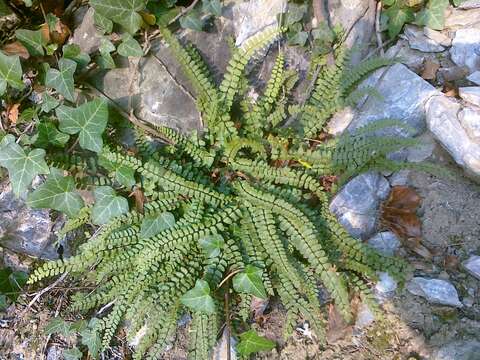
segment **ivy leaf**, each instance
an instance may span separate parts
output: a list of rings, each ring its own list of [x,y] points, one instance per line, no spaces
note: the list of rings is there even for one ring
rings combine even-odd
[[[247,265],[244,271],[239,273],[234,276],[232,281],[234,289],[238,292],[251,294],[257,297],[262,299],[266,299],[267,295],[262,281],[262,270],[258,268],[251,265]]]
[[[156,24],[164,27],[168,25],[170,21],[176,17],[181,11],[180,7],[173,7],[167,6],[163,3],[155,2],[150,1],[147,5],[148,10],[155,15],[156,19]]]
[[[202,31],[206,20],[202,20],[199,13],[193,11],[188,14],[188,15],[181,17],[179,21],[182,28],[191,29],[197,31]]]
[[[145,9],[147,1],[145,0],[90,0],[90,4],[95,10],[99,14],[109,19],[125,28],[129,33],[134,34],[141,26],[143,22],[141,15],[137,12]]]
[[[219,0],[203,0],[202,3],[202,10],[204,13],[211,14],[215,16],[221,16],[222,12],[222,6]]]
[[[54,175],[52,174],[46,181],[27,197],[27,204],[33,208],[50,208],[64,213],[71,218],[77,215],[80,209],[84,207],[84,203],[80,195],[76,192],[74,179],[71,177],[63,177],[60,175]]]
[[[15,88],[19,89],[23,89],[24,85],[22,81],[22,69],[19,56],[17,55],[9,56],[5,55],[1,50],[0,52],[0,78],[6,83]],[[6,84],[1,84],[4,92],[6,88]]]
[[[115,170],[115,180],[119,182],[122,185],[129,189],[136,183],[135,178],[134,176],[135,172],[132,168],[125,166],[121,166]]]
[[[107,124],[108,116],[108,107],[106,101],[98,98],[74,108],[62,105],[55,110],[60,123],[59,127],[61,131],[72,135],[79,133],[79,143],[82,148],[96,152],[100,152],[103,146],[102,134]]]
[[[76,101],[75,100],[74,87],[74,81],[73,76],[77,66],[76,62],[70,59],[61,58],[58,63],[59,70],[55,69],[49,69],[46,75],[45,85],[52,88],[56,90],[61,94],[68,100],[72,102]]]
[[[399,34],[403,27],[406,22],[410,22],[414,20],[414,14],[412,10],[408,8],[400,8],[396,6],[393,6],[388,9],[385,12],[389,19],[388,24],[388,33],[390,38],[394,38]]]
[[[45,327],[44,330],[47,335],[56,334],[54,333],[60,334],[66,337],[71,336],[74,332],[71,328],[71,323],[66,321],[62,318],[58,317],[54,317],[56,318],[51,319]]]
[[[119,45],[117,50],[120,55],[127,57],[141,57],[144,55],[143,50],[139,43],[129,34],[127,33],[122,36],[122,43]]]
[[[422,26],[423,25],[435,30],[443,30],[445,22],[445,11],[449,4],[449,0],[430,0],[425,8],[416,15],[415,23]]]
[[[97,358],[101,348],[101,340],[97,332],[91,329],[86,329],[81,332],[80,333],[81,339],[81,343],[87,347],[91,356],[94,358]]]
[[[0,269],[0,294],[3,294],[7,298],[14,302],[17,298],[22,290],[23,285],[27,282],[28,276],[25,272],[19,271],[13,271],[8,268]]]
[[[41,122],[38,126],[38,132],[34,144],[39,147],[46,148],[51,145],[52,146],[62,147],[67,143],[70,137],[68,134],[63,133],[59,131],[55,125],[51,122]]]
[[[285,16],[285,25],[287,25],[288,26],[301,21],[306,13],[307,13],[307,9],[308,9],[306,4],[301,4],[289,3],[288,6],[288,11],[284,14]]]
[[[116,67],[115,63],[110,53],[114,51],[115,51],[115,47],[112,42],[105,38],[102,38],[101,41],[100,48],[99,46],[100,57],[97,58],[97,62],[100,66],[101,68],[106,69],[112,69]]]
[[[212,314],[216,312],[214,301],[210,294],[210,289],[208,284],[205,280],[198,279],[196,282],[195,287],[187,292],[182,296],[180,300],[182,304],[195,311]]]
[[[65,349],[64,348],[63,353],[64,360],[79,360],[81,359],[83,355],[81,351],[77,348],[76,347],[74,348],[69,349]]]
[[[275,347],[275,342],[257,334],[255,330],[251,329],[250,330],[240,335],[240,341],[237,347],[239,353],[244,356],[248,356],[253,353],[261,351],[269,351]]]
[[[96,188],[94,192],[95,200],[95,204],[92,210],[92,220],[94,224],[99,225],[107,223],[111,219],[122,214],[126,213],[129,209],[127,200],[121,196],[117,196],[115,192],[111,187],[106,186],[102,186]]]
[[[23,44],[28,51],[31,56],[44,56],[44,49],[43,47],[47,45],[47,40],[44,36],[42,30],[33,31],[24,29],[17,29],[15,33],[16,38]]]
[[[308,38],[308,33],[304,31],[300,31],[293,34],[288,34],[287,39],[289,44],[292,45],[296,45],[303,46],[305,45]]]
[[[140,232],[140,236],[143,238],[148,238],[152,237],[156,235],[162,231],[171,227],[175,225],[175,219],[173,215],[169,212],[164,212],[154,217],[146,217],[142,222]]]
[[[94,22],[95,24],[102,34],[109,33],[111,33],[113,29],[113,22],[109,19],[103,16],[96,11],[94,13]]]
[[[220,234],[213,234],[199,239],[199,244],[202,249],[208,258],[213,258],[219,256],[221,251],[225,245],[225,242],[223,238]]]
[[[83,67],[87,66],[90,62],[91,60],[89,55],[85,53],[82,53],[80,47],[76,44],[67,44],[62,47],[63,57],[74,61],[75,61],[79,67]]]
[[[42,100],[41,111],[47,113],[49,112],[58,106],[60,102],[57,99],[50,95],[46,92],[45,91],[42,95]]]
[[[0,295],[0,311],[4,311],[6,310],[8,306],[7,301],[7,297],[5,295],[1,294]]]
[[[13,142],[1,148],[0,157],[0,166],[7,168],[14,193],[17,197],[27,190],[33,179],[39,174],[47,174],[49,169],[44,159],[46,152],[42,149],[35,149],[26,154],[23,148],[14,142]]]

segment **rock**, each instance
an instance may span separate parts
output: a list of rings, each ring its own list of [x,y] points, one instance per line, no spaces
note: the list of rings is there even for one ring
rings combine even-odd
[[[462,263],[463,266],[470,274],[478,279],[480,279],[480,256],[472,255],[470,258]]]
[[[52,345],[54,346],[49,347],[47,351],[47,353],[46,360],[60,360],[64,359],[63,350],[62,348],[56,345]]]
[[[465,341],[463,340],[458,340],[443,346],[435,352],[431,360],[476,360],[479,358],[480,348],[480,342],[476,340]]]
[[[393,232],[389,231],[384,231],[386,232],[381,232],[370,238],[367,242],[369,245],[377,250],[381,253],[388,256],[393,256],[396,251],[401,244],[397,236]]]
[[[404,169],[399,171],[392,174],[389,178],[389,182],[392,187],[395,186],[402,186],[407,184],[408,182],[408,178],[410,174],[410,170],[406,169]]]
[[[379,207],[380,201],[386,199],[389,193],[390,189],[388,182],[383,176],[376,172],[368,172],[356,177],[346,184],[333,199],[330,205],[330,210],[335,214],[339,221],[353,237],[357,238],[366,239],[372,235],[375,230],[376,225],[377,213]]]
[[[234,30],[235,28],[236,45],[240,46],[252,36],[270,27],[278,27],[278,19],[277,15],[284,12],[287,8],[287,0],[251,0],[243,3],[236,3],[232,8],[232,15]]]
[[[459,80],[463,79],[468,75],[470,71],[468,67],[466,66],[452,66],[448,67],[443,67],[437,70],[437,77],[441,83],[450,82]]]
[[[424,297],[428,301],[432,303],[457,307],[462,307],[463,305],[460,301],[455,287],[450,283],[444,280],[438,279],[428,279],[420,277],[414,277],[406,286],[408,291],[415,295]]]
[[[376,9],[376,2],[373,0],[335,0],[329,2],[328,6],[330,22],[335,25],[338,24],[342,26],[347,36],[345,43],[348,47],[355,47],[358,51],[352,55],[352,63],[357,64],[365,56],[368,51],[368,46],[374,33],[374,29]]]
[[[227,341],[227,332],[228,331],[224,330],[221,338],[217,343],[213,350],[213,360],[224,360],[228,359]],[[230,338],[230,358],[231,360],[235,360],[237,359],[236,350],[236,342],[235,338],[231,337]]]
[[[414,162],[416,163],[424,161],[431,157],[435,148],[436,144],[434,139],[431,133],[426,132],[416,138],[420,141],[420,145],[411,147],[405,149],[406,155],[406,160],[410,162]]]
[[[461,29],[456,31],[450,51],[451,58],[454,63],[459,66],[466,66],[473,72],[480,69],[480,28],[468,28],[466,29]],[[480,18],[480,12],[479,14],[479,20]]]
[[[33,210],[27,207],[24,200],[15,197],[11,189],[10,185],[5,182],[0,185],[0,245],[12,251],[43,259],[54,259],[58,258],[56,247],[54,246],[55,236],[51,233],[55,223],[51,219],[48,210]]]
[[[440,93],[431,85],[402,64],[396,64],[386,70],[381,69],[376,72],[365,81],[361,86],[374,86],[378,92],[382,95],[383,99],[378,99],[371,96],[360,109],[359,115],[351,123],[347,129],[351,130],[376,121],[388,118],[397,119],[404,122],[417,130],[417,134],[423,132],[425,128],[425,114],[424,107],[426,102],[434,95]],[[390,129],[384,132],[390,135],[404,134],[404,130],[394,129]]]
[[[468,107],[465,107],[460,111],[459,116],[459,120],[462,126],[466,131],[470,138],[480,144],[480,109]]]
[[[103,36],[99,32],[96,27],[94,21],[94,8],[88,8],[83,17],[79,26],[75,28],[73,35],[69,42],[78,45],[83,53],[90,54],[98,50]],[[79,10],[81,13],[85,11],[84,8],[81,10]]]
[[[413,25],[406,25],[404,28],[404,34],[401,36],[407,39],[411,48],[424,52],[441,52],[446,49],[436,41],[426,36],[421,28]]]
[[[476,84],[476,85],[480,85],[480,71],[476,71],[474,72],[468,76],[467,77],[468,80]]]
[[[480,8],[480,0],[466,0],[468,1],[463,1],[459,4],[458,8],[460,9],[464,9],[468,10],[469,9],[473,9]]]
[[[454,8],[451,12],[445,19],[445,28],[448,29],[455,30],[465,28],[479,27],[477,26],[480,25],[480,9],[465,10]]]
[[[341,134],[348,126],[352,121],[357,114],[355,110],[350,107],[346,107],[333,115],[326,127],[326,131],[330,134],[335,136]]]
[[[428,27],[424,26],[423,31],[424,35],[430,39],[434,40],[437,43],[443,46],[447,47],[451,46],[452,42],[452,40],[450,37],[439,31],[433,30]]]
[[[480,106],[480,87],[460,87],[459,90],[459,94],[462,99],[471,103],[475,105]]]
[[[379,280],[375,286],[375,295],[378,300],[382,301],[388,298],[392,297],[397,287],[397,283],[395,279],[394,279],[386,272],[378,272]]]
[[[435,137],[440,143],[452,156],[457,163],[463,167],[471,174],[480,175],[480,144],[472,140],[460,123],[458,116],[460,109],[460,105],[455,101],[443,95],[433,97],[426,103],[427,121],[428,127]]]
[[[424,67],[424,63],[426,60],[430,60],[434,61],[436,56],[434,53],[426,53],[416,50],[412,49],[409,45],[407,40],[399,39],[396,44],[388,49],[384,55],[388,58],[395,58],[397,57],[402,59],[402,63],[415,73],[421,73]]]
[[[370,309],[366,304],[362,303],[358,311],[357,316],[355,323],[355,327],[358,329],[362,329],[368,326],[374,322],[375,320],[375,315],[372,313]]]

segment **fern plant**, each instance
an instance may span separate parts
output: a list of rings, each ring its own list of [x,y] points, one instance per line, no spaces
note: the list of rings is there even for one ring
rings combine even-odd
[[[293,106],[288,92],[296,82],[295,73],[286,69],[284,56],[279,53],[263,95],[254,101],[247,96],[246,66],[258,50],[265,49],[282,35],[279,29],[270,29],[256,36],[234,52],[220,86],[215,86],[199,53],[190,45],[184,47],[167,29],[161,29],[163,37],[195,89],[198,107],[205,125],[204,134],[189,137],[167,127],[156,127],[157,135],[169,145],[158,148],[142,130],[136,129],[137,149],[134,153],[104,145],[98,163],[114,173],[110,183],[119,182],[118,169],[132,176],[146,198],[143,207],[119,214],[100,226],[80,248],[78,254],[68,259],[48,262],[36,269],[29,279],[30,283],[65,272],[96,284],[94,292],[76,294],[71,308],[76,311],[87,311],[109,304],[106,314],[98,317],[93,326],[104,348],[108,346],[122,321],[129,320],[128,337],[137,343],[135,358],[158,359],[172,339],[180,317],[187,312],[191,315],[189,355],[191,359],[207,359],[224,321],[225,293],[229,294],[235,316],[246,318],[252,297],[279,296],[288,313],[286,330],[288,334],[300,319],[308,321],[320,340],[324,340],[325,322],[318,294],[320,284],[326,289],[345,320],[351,321],[350,296],[356,292],[371,306],[376,306],[367,284],[376,278],[377,271],[387,271],[401,282],[407,265],[400,260],[385,256],[351,237],[328,210],[332,193],[322,186],[322,179],[333,175],[345,179],[368,169],[395,169],[409,165],[388,160],[387,153],[416,143],[410,139],[372,136],[378,130],[400,124],[387,119],[337,138],[311,144],[335,112],[365,93],[356,87],[370,72],[393,62],[385,59],[371,59],[353,68],[349,66],[349,50],[340,44],[334,51],[335,64],[323,65],[308,102]],[[63,232],[72,231],[98,218],[98,209],[85,207],[65,225]],[[101,185],[94,192],[98,200],[111,202],[100,211],[112,211],[122,205]],[[298,125],[286,128],[282,124],[296,120]]]

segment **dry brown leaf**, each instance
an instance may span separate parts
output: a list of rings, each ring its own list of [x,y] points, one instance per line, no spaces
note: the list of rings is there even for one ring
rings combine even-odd
[[[267,300],[252,296],[252,298],[250,306],[250,310],[252,314],[255,321],[260,320],[261,317],[263,317],[264,312],[267,307],[269,303],[268,298]]]
[[[455,255],[446,255],[444,259],[444,267],[449,270],[457,270],[459,263],[459,258]]]
[[[331,344],[349,335],[351,335],[353,328],[352,326],[347,324],[341,315],[333,304],[330,304],[328,308],[328,324],[326,338],[327,338],[327,342]]]
[[[50,30],[50,35],[51,41],[59,45],[63,45],[67,39],[70,35],[70,30],[67,25],[65,25],[62,21],[58,20],[55,26],[55,28]]]
[[[28,51],[23,44],[22,44],[18,41],[16,41],[5,45],[2,49],[3,52],[8,55],[18,55],[22,58],[24,59],[28,59],[30,55]]]
[[[14,103],[16,104],[11,104],[7,105],[7,117],[9,121],[10,124],[14,126],[16,125],[19,115],[19,111],[20,103]]]
[[[448,97],[458,97],[459,95],[458,87],[450,83],[446,82],[442,91]]]
[[[437,62],[427,59],[424,64],[423,70],[421,74],[421,78],[428,80],[432,80],[436,79],[436,74],[440,66]]]
[[[131,196],[133,196],[135,201],[135,207],[137,212],[143,213],[144,208],[144,204],[146,200],[146,198],[143,192],[140,188],[137,187],[136,186],[130,195]]]

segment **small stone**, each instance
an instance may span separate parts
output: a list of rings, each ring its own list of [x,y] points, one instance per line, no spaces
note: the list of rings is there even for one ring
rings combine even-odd
[[[377,214],[380,202],[386,198],[390,190],[390,187],[387,180],[377,172],[369,172],[358,176],[353,179],[344,186],[333,199],[330,205],[330,209],[337,217],[339,221],[353,237],[357,238],[366,239],[372,235],[376,228]]]
[[[433,136],[429,132],[425,132],[425,133],[417,137],[417,138],[420,143],[421,144],[417,146],[413,146],[406,149],[407,157],[408,162],[412,162],[416,163],[424,161],[431,157],[433,153],[434,149],[436,145]]]
[[[480,109],[468,107],[465,107],[460,111],[459,116],[459,120],[461,124],[466,131],[469,137],[479,143],[480,143]]]
[[[476,340],[458,340],[460,341],[455,341],[443,346],[439,349],[433,354],[432,360],[475,360],[479,359],[480,349],[480,342]]]
[[[382,301],[388,298],[392,297],[397,287],[397,283],[395,279],[394,279],[386,272],[378,272],[379,280],[375,286],[375,294],[378,300]]]
[[[369,307],[366,304],[362,303],[357,314],[356,322],[355,323],[355,327],[358,329],[362,329],[368,326],[374,322],[375,320],[375,316],[371,311]]]
[[[447,47],[451,46],[452,42],[452,40],[450,37],[439,31],[433,30],[428,27],[424,27],[423,30],[423,34],[424,32],[425,36],[433,40],[439,44],[443,46]]]
[[[349,125],[352,121],[356,115],[356,111],[350,107],[346,107],[333,115],[326,128],[327,133],[335,136],[341,134]]]
[[[437,72],[437,78],[443,82],[450,82],[463,79],[467,76],[470,71],[468,67],[466,66],[452,66],[448,67],[440,68]]]
[[[423,70],[425,61],[429,60],[434,62],[436,55],[435,53],[427,53],[423,52],[413,49],[409,46],[408,41],[403,39],[399,39],[396,44],[388,49],[385,54],[385,57],[390,58],[395,58],[397,57],[402,59],[402,63],[415,73],[421,73]]]
[[[465,297],[462,302],[464,306],[468,307],[472,307],[474,303],[474,298],[469,296],[467,297]]]
[[[90,54],[98,50],[100,46],[103,36],[99,32],[96,27],[94,21],[94,8],[89,8],[86,12],[79,26],[75,28],[72,38],[69,42],[78,45],[83,53]]]
[[[456,31],[450,51],[451,58],[454,63],[459,66],[466,66],[473,72],[480,69],[480,28],[468,28],[466,29],[461,29]]]
[[[480,176],[480,143],[474,141],[470,138],[465,129],[460,123],[458,117],[461,107],[459,103],[443,95],[433,97],[426,103],[427,119],[427,123],[430,130],[443,147],[449,152],[457,163],[465,168],[468,173]]]
[[[468,1],[462,1],[457,8],[465,10],[474,9],[480,8],[480,0],[466,0]]]
[[[462,263],[463,266],[470,274],[478,279],[480,279],[480,256],[473,255],[467,260]]]
[[[219,339],[216,345],[213,350],[213,360],[223,360],[228,359],[227,337],[227,333],[226,328],[223,332],[221,339]],[[231,337],[230,338],[230,358],[231,360],[235,360],[237,359],[236,350],[236,342],[235,338]]]
[[[480,86],[476,86],[474,87],[460,87],[459,90],[459,94],[462,99],[471,103],[475,105],[480,106]]]
[[[480,85],[480,71],[476,71],[474,72],[468,76],[467,77],[468,80],[476,84],[476,85]]]
[[[393,256],[394,254],[401,244],[398,238],[393,232],[389,231],[384,231],[386,232],[381,232],[372,237],[367,242],[369,245],[377,250],[381,253],[388,256]]]
[[[439,279],[428,279],[420,277],[414,277],[407,285],[407,290],[415,295],[424,297],[428,301],[432,303],[450,306],[459,307],[463,306],[458,297],[457,291],[453,285],[447,281]]]
[[[404,29],[404,33],[402,36],[406,37],[408,41],[411,48],[424,52],[441,52],[446,49],[436,41],[426,36],[421,28],[413,25],[406,25]]]
[[[410,170],[406,169],[404,169],[399,171],[392,174],[389,178],[389,182],[392,187],[395,186],[400,186],[407,185],[409,176],[410,174]]]
[[[445,19],[445,28],[448,29],[455,30],[460,29],[477,27],[480,23],[480,9],[473,9],[468,11],[457,8],[453,8],[450,13]]]

